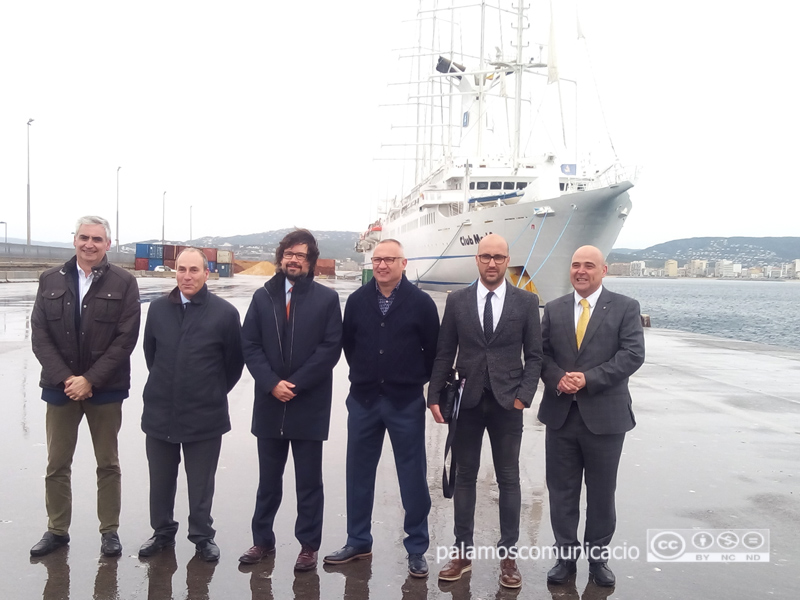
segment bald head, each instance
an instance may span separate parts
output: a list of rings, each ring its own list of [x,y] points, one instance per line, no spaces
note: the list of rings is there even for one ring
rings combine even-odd
[[[576,250],[573,256],[573,261],[575,261],[577,256],[579,258],[591,258],[596,264],[604,266],[606,264],[605,259],[601,251],[596,247],[589,245],[585,245]]]
[[[607,272],[607,266],[602,252],[596,247],[587,245],[581,247],[576,250],[572,258],[570,270],[571,283],[576,291],[581,297],[586,298],[599,289]]]
[[[501,236],[497,234],[490,234],[483,237],[480,241],[478,247],[478,254],[486,253],[491,254],[501,253],[505,255],[509,255],[509,248],[505,239]]]

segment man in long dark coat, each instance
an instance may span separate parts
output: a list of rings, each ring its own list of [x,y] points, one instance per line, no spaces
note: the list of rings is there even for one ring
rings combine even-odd
[[[252,524],[253,546],[240,557],[240,562],[248,564],[257,562],[275,550],[274,520],[282,499],[282,479],[290,445],[292,450],[295,467],[297,510],[295,533],[301,547],[295,566],[295,570],[304,571],[315,569],[321,540],[323,514],[322,443],[328,436],[332,397],[333,369],[340,357],[342,345],[342,319],[338,294],[333,290],[313,281],[314,268],[319,255],[316,239],[306,229],[290,232],[281,242],[276,252],[277,274],[255,293],[243,325],[243,346],[246,364],[255,381],[255,399],[251,432],[258,438],[259,470],[259,485]]]

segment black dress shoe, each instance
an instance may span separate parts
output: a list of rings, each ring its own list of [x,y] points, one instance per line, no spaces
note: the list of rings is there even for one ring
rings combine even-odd
[[[30,555],[36,557],[44,556],[68,544],[71,541],[69,535],[58,535],[48,531],[43,536],[41,540],[31,548]]]
[[[577,570],[575,561],[559,559],[554,566],[547,572],[547,582],[553,584],[563,584],[567,582],[571,575],[575,574]]]
[[[598,562],[594,563],[590,563],[589,570],[590,578],[596,585],[604,587],[610,587],[614,586],[616,581],[614,573],[609,569],[606,562]]]
[[[175,546],[175,541],[174,537],[162,535],[155,535],[147,540],[140,548],[138,553],[140,557],[151,557],[158,553],[165,548]]]
[[[408,554],[408,569],[409,573],[412,577],[421,578],[427,577],[429,571],[427,561],[424,554]]]
[[[339,550],[322,558],[325,564],[342,564],[350,562],[357,559],[368,558],[372,556],[371,550],[360,550],[348,545],[346,545]]]
[[[219,560],[220,556],[220,550],[212,538],[196,544],[196,551],[205,562],[214,562]]]
[[[122,546],[119,538],[117,532],[109,532],[101,534],[101,552],[103,556],[110,557],[115,557],[121,555],[122,551]]]

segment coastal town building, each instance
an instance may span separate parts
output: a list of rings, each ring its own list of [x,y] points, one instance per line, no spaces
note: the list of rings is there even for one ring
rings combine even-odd
[[[704,277],[707,275],[708,261],[701,259],[693,259],[686,265],[686,277]]]

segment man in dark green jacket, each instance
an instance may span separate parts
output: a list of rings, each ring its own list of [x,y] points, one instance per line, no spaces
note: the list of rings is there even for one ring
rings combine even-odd
[[[219,549],[214,541],[215,532],[211,515],[216,471],[220,453],[223,434],[231,430],[227,396],[240,378],[244,364],[242,353],[239,314],[234,306],[209,291],[206,283],[209,273],[207,258],[199,248],[187,248],[176,258],[176,287],[170,294],[154,301],[149,308],[144,335],[144,353],[150,373],[143,394],[142,428],[145,433],[150,480],[150,520],[155,534],[139,549],[139,556],[152,556],[164,548],[174,545],[178,524],[173,517],[178,471],[183,450],[189,500],[188,539],[194,543],[201,558],[206,561],[219,560]]]
[[[42,366],[41,380],[42,398],[47,404],[46,423],[48,460],[45,483],[48,530],[30,552],[32,556],[43,556],[69,543],[69,531],[72,510],[71,467],[81,421],[85,414],[89,426],[97,462],[97,505],[101,537],[101,552],[106,556],[119,556],[123,550],[117,533],[121,503],[121,473],[118,456],[117,437],[121,424],[123,399],[127,398],[130,386],[130,357],[139,335],[140,311],[138,287],[135,278],[123,269],[108,263],[106,253],[111,244],[109,223],[98,216],[86,216],[77,221],[73,243],[77,254],[62,266],[49,269],[41,275],[31,320],[33,351]]]

